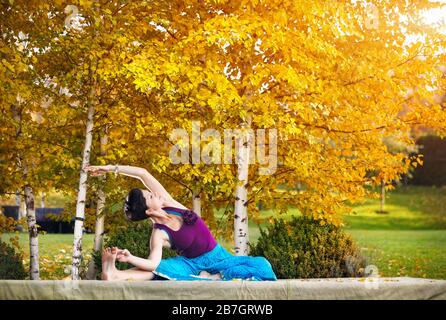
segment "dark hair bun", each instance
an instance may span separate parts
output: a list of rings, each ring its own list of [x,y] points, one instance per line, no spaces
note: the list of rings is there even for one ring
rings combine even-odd
[[[148,218],[146,212],[148,209],[146,202],[141,189],[136,188],[131,190],[126,198],[124,205],[124,211],[125,215],[129,220],[134,221],[138,221],[143,220]]]

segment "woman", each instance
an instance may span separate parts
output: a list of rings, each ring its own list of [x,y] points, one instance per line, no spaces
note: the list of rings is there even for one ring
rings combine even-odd
[[[146,169],[130,166],[108,166],[89,166],[85,169],[94,176],[109,172],[113,172],[139,179],[148,189],[132,189],[125,200],[124,209],[126,217],[133,221],[137,221],[149,218],[154,223],[150,241],[150,256],[146,259],[134,256],[127,249],[111,248],[105,249],[103,253],[103,280],[152,280],[156,276],[172,280],[224,280],[239,279],[262,280],[277,280],[269,262],[263,257],[234,256],[217,243],[203,220],[195,213],[174,199],[165,189]],[[162,260],[162,247],[172,248],[179,252],[179,256]],[[115,260],[129,263],[135,267],[128,270],[117,270],[115,266]]]

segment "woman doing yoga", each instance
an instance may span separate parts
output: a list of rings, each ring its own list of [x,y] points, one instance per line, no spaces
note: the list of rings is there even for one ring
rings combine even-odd
[[[215,240],[206,224],[197,214],[174,199],[166,190],[147,170],[138,167],[118,165],[114,166],[108,165],[106,166],[89,166],[85,168],[93,177],[108,172],[113,172],[139,179],[147,189],[132,189],[126,198],[124,205],[124,211],[127,218],[133,221],[138,221],[149,218],[153,223],[153,228],[150,240],[150,254],[148,258],[134,257],[127,249],[115,248],[107,248],[103,251],[102,266],[102,274],[103,280],[152,280],[156,276],[171,280],[225,280],[238,279],[261,280],[277,280],[269,262],[263,257],[235,256],[230,253]],[[173,248],[180,255],[172,258],[162,259],[162,251],[163,247]],[[132,264],[134,268],[127,270],[117,270],[115,266],[116,260]]]

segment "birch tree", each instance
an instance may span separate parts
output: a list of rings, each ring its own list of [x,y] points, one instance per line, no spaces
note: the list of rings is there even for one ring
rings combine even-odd
[[[24,188],[25,195],[26,209],[27,222],[28,226],[29,237],[30,259],[30,280],[40,280],[39,265],[39,252],[38,231],[36,223],[36,218],[34,204],[34,195],[32,187],[28,183]]]
[[[87,116],[85,136],[85,141],[82,158],[82,165],[80,174],[79,185],[76,207],[76,212],[74,230],[72,265],[72,270],[71,272],[72,280],[80,280],[80,270],[82,259],[82,246],[83,226],[83,222],[85,218],[85,203],[87,191],[87,181],[88,175],[84,168],[90,164],[90,157],[93,134],[94,121],[95,101],[93,100],[95,96],[95,88],[92,87],[90,97],[87,108],[88,112]]]
[[[251,134],[248,132],[242,132],[240,136],[236,138],[237,154],[237,171],[238,183],[235,190],[234,222],[234,232],[235,254],[241,256],[246,256],[249,252],[249,234],[247,205],[248,199],[248,192],[247,188],[250,157],[250,150],[252,138]]]
[[[33,189],[29,182],[30,180],[28,169],[28,164],[23,152],[18,151],[17,156],[17,165],[21,170],[23,174],[22,176],[24,185],[23,188],[25,199],[25,208],[29,238],[30,266],[30,280],[40,280],[39,269],[39,257],[38,234],[38,230],[36,222],[35,208],[34,205],[35,201]],[[23,134],[22,129],[23,125],[22,121],[22,113],[16,105],[12,105],[11,108],[13,117],[17,124],[16,133],[16,138],[21,139]],[[17,99],[17,104],[23,103],[23,99],[18,94]]]
[[[83,168],[89,163],[92,151],[92,138],[95,116],[99,119],[97,129],[108,122],[118,127],[127,114],[131,114],[133,109],[124,106],[124,99],[131,101],[132,97],[127,97],[126,80],[121,73],[123,62],[129,60],[133,51],[139,50],[137,40],[146,36],[151,27],[146,25],[144,17],[152,15],[152,9],[142,2],[124,3],[116,1],[104,3],[88,1],[82,1],[71,6],[71,12],[66,13],[63,3],[55,1],[39,7],[39,16],[47,14],[47,20],[37,20],[36,29],[48,29],[43,38],[49,42],[39,61],[39,72],[46,75],[58,90],[66,92],[66,103],[61,112],[71,115],[66,122],[78,131],[70,133],[78,139],[83,136],[81,157],[75,154],[63,166],[68,167],[72,173],[80,168],[75,215],[75,228],[73,244],[72,279],[79,279],[82,256],[82,232],[86,216],[85,211],[85,203],[87,196],[87,175]],[[85,123],[85,133],[81,134],[77,129],[79,123]],[[116,153],[112,153],[109,158],[120,157],[121,153],[119,149]],[[73,183],[66,179],[64,189],[70,187]],[[68,140],[74,139],[64,132],[63,136]],[[114,95],[115,100],[108,97]],[[127,26],[130,22],[132,27]]]
[[[3,19],[5,14],[2,10],[0,14],[0,27],[4,33],[0,39],[0,97],[0,111],[2,115],[0,119],[0,176],[2,176],[2,188],[11,194],[19,190],[23,191],[25,198],[27,224],[29,235],[30,261],[30,280],[39,280],[39,264],[38,231],[35,217],[33,188],[41,186],[38,178],[41,173],[39,166],[43,161],[36,155],[42,150],[40,145],[29,140],[30,135],[38,140],[41,136],[37,123],[33,121],[31,114],[38,109],[41,96],[39,91],[35,90],[33,83],[36,77],[30,65],[32,61],[31,48],[27,46],[26,35],[22,31],[19,24],[10,23],[10,17]]]
[[[104,186],[106,179],[105,175],[99,178],[99,184],[97,192],[97,203],[96,212],[95,231],[93,251],[97,253],[102,251],[102,247],[104,232],[104,227],[105,215],[104,210],[106,203],[106,195],[104,190]],[[105,147],[107,143],[107,130],[105,129],[103,134],[100,139],[100,156],[102,157],[106,156]],[[90,262],[88,267],[87,278],[88,279],[92,280],[96,278],[97,272],[93,258]]]
[[[200,191],[194,190],[192,193],[192,210],[200,216],[201,216],[201,196]]]

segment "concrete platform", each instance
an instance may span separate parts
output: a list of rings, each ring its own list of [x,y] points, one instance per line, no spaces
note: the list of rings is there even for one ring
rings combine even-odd
[[[306,279],[281,280],[273,282],[231,281],[227,282],[219,281],[149,281],[145,282],[127,281],[112,282],[98,281],[34,281],[0,280],[0,300],[99,300],[103,299],[120,300],[196,300],[287,300],[309,299],[316,300],[325,299],[407,299],[411,300],[422,299],[439,299],[446,300],[446,280],[436,280],[401,277],[403,278],[374,278]]]

